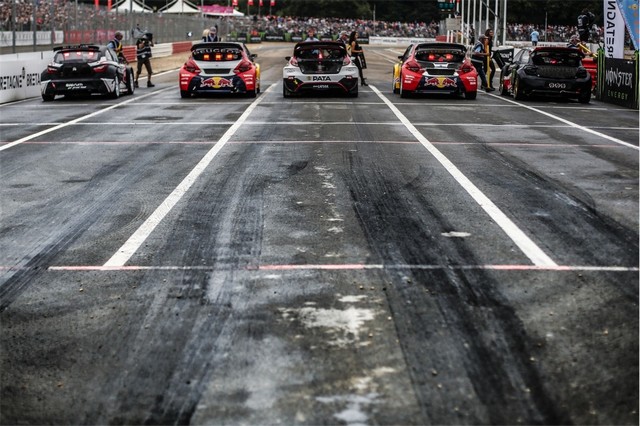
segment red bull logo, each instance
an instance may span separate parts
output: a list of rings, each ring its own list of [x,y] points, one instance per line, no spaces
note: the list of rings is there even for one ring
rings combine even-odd
[[[231,80],[221,77],[212,77],[201,82],[201,87],[208,87],[216,89],[227,88],[232,88],[233,84]]]
[[[433,77],[425,80],[425,86],[434,86],[441,89],[450,87],[454,88],[457,87],[456,80],[446,77]]]

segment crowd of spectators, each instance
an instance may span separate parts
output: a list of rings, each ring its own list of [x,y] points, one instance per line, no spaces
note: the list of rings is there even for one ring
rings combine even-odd
[[[516,41],[529,41],[531,32],[536,28],[540,35],[539,37],[541,41],[556,42],[565,42],[569,40],[572,35],[578,34],[578,30],[576,26],[568,25],[548,25],[545,30],[544,25],[538,26],[531,24],[507,24],[507,40]],[[601,40],[603,33],[603,28],[594,25],[591,30],[590,40],[594,42]]]
[[[315,28],[319,35],[336,35],[343,31],[356,31],[360,38],[374,35],[381,36],[395,36],[429,38],[433,38],[438,35],[439,27],[437,22],[392,22],[355,19],[321,18],[303,18],[275,16],[267,16],[248,18],[252,21],[246,24],[256,31],[276,35],[290,34],[295,35],[302,35],[311,27]]]
[[[356,31],[359,37],[365,38],[371,36],[426,38],[433,38],[440,33],[439,22],[392,22],[376,20],[298,17],[286,17],[270,15],[234,18],[230,26],[244,32],[302,36],[310,27],[314,27],[319,35],[335,36],[342,31]],[[30,0],[15,0],[16,30],[23,31],[58,29],[68,29],[81,12],[80,19],[84,22],[97,22],[97,16],[87,16],[87,13],[107,15],[105,8],[97,9],[91,7],[76,9],[75,2],[67,0],[38,0],[34,15],[34,2]],[[506,38],[510,41],[528,41],[534,28],[538,29],[541,41],[559,42],[569,40],[572,35],[577,33],[577,27],[562,25],[536,26],[532,24],[508,24]],[[12,28],[12,13],[15,7],[11,0],[0,0],[0,30],[9,32]],[[599,40],[603,33],[603,28],[594,26],[591,37],[593,41]]]
[[[30,31],[34,29],[34,21],[36,30],[47,30],[53,27],[60,27],[74,14],[75,3],[64,0],[43,0],[36,2],[35,13],[34,12],[34,2],[31,0],[15,0],[15,6],[16,17],[15,22],[15,29],[18,31]],[[12,15],[14,8],[13,0],[4,0],[0,2],[0,29],[3,31],[8,31],[12,29]]]

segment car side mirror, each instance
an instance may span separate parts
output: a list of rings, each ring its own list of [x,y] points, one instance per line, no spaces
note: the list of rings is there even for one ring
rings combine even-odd
[[[402,60],[404,56],[403,55],[399,55],[401,56],[398,56],[398,59]]]
[[[251,54],[250,56],[251,60],[255,60],[258,56],[257,54]]]
[[[288,61],[292,60],[291,59],[291,56],[287,56],[284,58]]]

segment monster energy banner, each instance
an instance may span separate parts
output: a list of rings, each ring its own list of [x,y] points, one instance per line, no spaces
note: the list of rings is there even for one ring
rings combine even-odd
[[[607,58],[602,55],[598,56],[598,67],[597,98],[602,101],[619,105],[631,108],[638,109],[638,103],[640,90],[638,78],[639,74],[638,65],[638,53],[637,50],[633,60],[628,60],[611,58]]]

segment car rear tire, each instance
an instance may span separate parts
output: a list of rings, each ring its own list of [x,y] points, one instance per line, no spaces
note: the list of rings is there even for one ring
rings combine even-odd
[[[357,84],[348,94],[349,97],[358,97],[359,90]]]
[[[525,99],[525,96],[522,89],[520,79],[521,78],[515,77],[513,89],[514,98],[517,100],[521,100]]]
[[[395,78],[392,85],[392,91],[394,94],[398,94],[400,90],[399,89],[396,84]]]
[[[477,91],[465,91],[465,99],[468,100],[475,100],[477,97]]]
[[[120,94],[120,81],[118,76],[116,75],[114,79],[114,89],[112,93],[110,93],[110,97],[113,99],[115,99],[119,98]]]
[[[499,93],[504,96],[508,95],[508,91],[505,86],[504,84],[504,80],[502,77],[500,80],[499,91]]]
[[[283,82],[283,96],[284,98],[288,98],[292,96],[292,92],[291,91],[287,89],[286,85]]]
[[[400,75],[400,86],[399,91],[401,98],[406,98],[408,97],[410,93],[408,91],[404,90],[402,80],[402,75]]]
[[[591,97],[591,92],[587,90],[586,90],[580,94],[578,100],[579,102],[583,104],[587,104],[590,103]]]
[[[55,95],[53,94],[42,94],[42,98],[44,102],[49,102],[54,100],[55,99]]]
[[[190,92],[188,91],[180,90],[181,99],[182,98],[190,98],[191,96]]]
[[[127,87],[127,91],[129,95],[133,95],[133,94],[135,90],[134,79],[134,75],[132,70],[128,68],[127,73],[127,81],[126,85]]]

